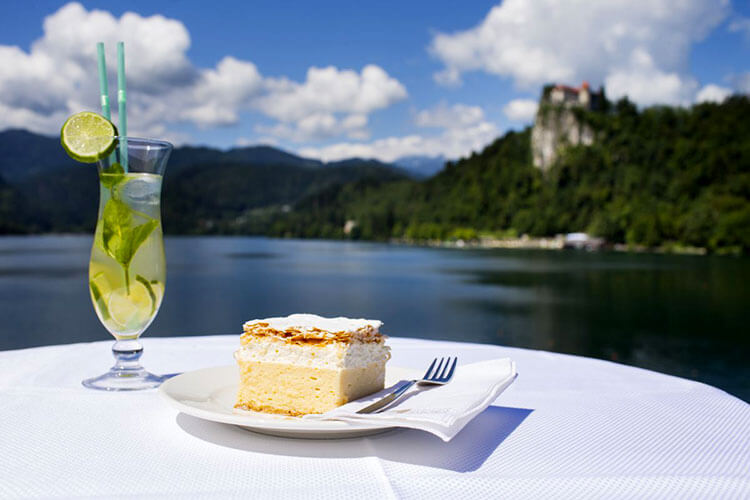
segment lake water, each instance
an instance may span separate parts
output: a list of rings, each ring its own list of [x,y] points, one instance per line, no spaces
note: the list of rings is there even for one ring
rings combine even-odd
[[[477,342],[540,349],[595,357],[647,368],[709,383],[750,401],[750,339],[747,326],[750,301],[750,259],[607,253],[417,248],[384,244],[221,237],[171,237],[166,240],[168,278],[164,303],[157,318],[144,336],[175,336],[238,333],[247,319],[301,312],[381,319],[388,335]],[[81,236],[0,237],[0,350],[105,339],[109,335],[97,321],[87,291],[87,270],[91,237]]]

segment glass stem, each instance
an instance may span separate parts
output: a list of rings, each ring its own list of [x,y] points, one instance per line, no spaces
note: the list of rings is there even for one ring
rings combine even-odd
[[[115,358],[115,364],[112,370],[119,371],[134,371],[143,370],[139,360],[142,354],[143,348],[139,341],[134,339],[132,340],[117,340],[111,349]]]

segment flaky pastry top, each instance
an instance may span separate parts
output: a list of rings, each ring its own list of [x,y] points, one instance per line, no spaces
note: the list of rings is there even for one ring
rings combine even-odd
[[[325,344],[335,342],[350,343],[354,342],[377,343],[383,343],[386,337],[378,332],[383,322],[372,320],[343,318],[345,317],[327,318],[310,314],[294,314],[290,316],[251,320],[244,323],[241,341],[242,345],[252,342],[253,338],[273,336],[290,343]]]

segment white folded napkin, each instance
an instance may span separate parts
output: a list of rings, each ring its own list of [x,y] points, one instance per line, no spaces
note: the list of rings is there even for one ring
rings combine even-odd
[[[368,422],[423,430],[439,437],[444,441],[449,441],[469,422],[489,406],[514,380],[516,376],[515,363],[508,358],[502,358],[457,366],[453,379],[444,386],[416,385],[407,391],[396,403],[379,413],[367,414],[357,414],[356,412],[388,394],[407,381],[402,381],[389,388],[361,399],[349,403],[321,415],[305,415],[304,419],[327,420],[338,420],[354,422]]]

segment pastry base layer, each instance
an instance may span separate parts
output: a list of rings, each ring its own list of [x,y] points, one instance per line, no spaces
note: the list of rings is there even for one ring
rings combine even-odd
[[[240,383],[235,408],[295,416],[324,413],[348,402],[384,389],[385,362],[371,364],[367,366],[350,368],[339,370],[305,367],[288,364],[238,360],[240,372]]]

